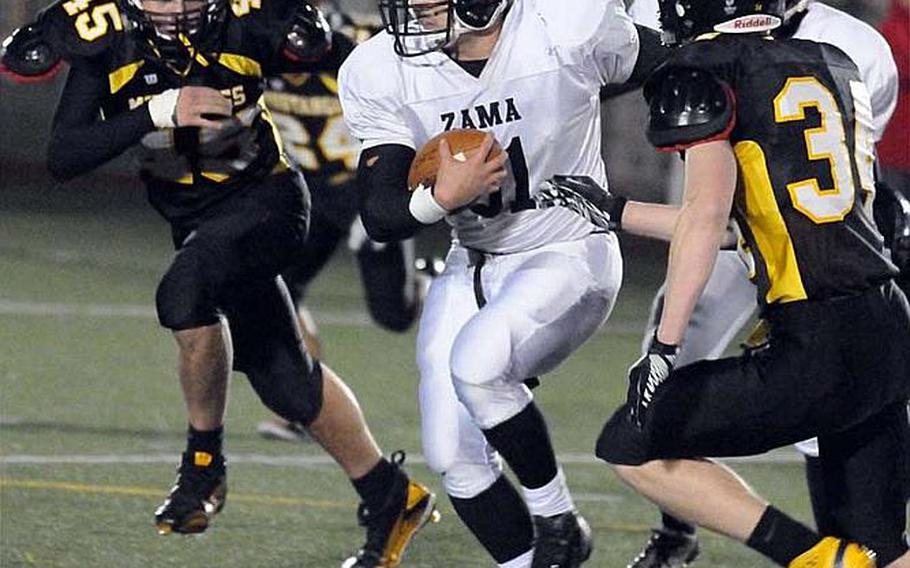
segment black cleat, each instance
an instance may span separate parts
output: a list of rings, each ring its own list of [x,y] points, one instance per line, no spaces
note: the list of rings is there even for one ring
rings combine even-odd
[[[534,516],[535,540],[532,568],[577,568],[590,557],[592,550],[592,543],[591,530],[584,518],[572,511],[550,517]]]
[[[673,531],[659,529],[655,529],[644,548],[632,562],[626,568],[685,568],[699,556],[699,547],[696,535]]]
[[[367,530],[367,539],[364,546],[342,564],[342,568],[384,568],[398,566],[408,545],[415,534],[429,522],[438,522],[440,517],[435,507],[435,495],[424,486],[411,480],[403,474],[397,475],[392,489],[383,507],[376,511],[369,510],[362,502],[358,509],[358,523]],[[396,452],[391,459],[397,467],[404,461],[404,452]]]
[[[186,453],[182,455],[175,483],[165,501],[155,512],[155,521],[158,534],[167,535],[172,533],[193,534],[204,532],[207,528],[211,518],[224,507],[227,491],[225,463],[223,456],[219,455],[215,456],[205,452],[196,452],[192,454]]]

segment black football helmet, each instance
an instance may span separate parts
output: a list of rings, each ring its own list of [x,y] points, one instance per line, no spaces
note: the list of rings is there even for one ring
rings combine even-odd
[[[227,0],[182,0],[180,10],[175,12],[163,12],[150,10],[145,0],[121,0],[122,7],[139,31],[155,42],[175,42],[182,35],[196,42],[201,38],[217,30],[226,17],[228,8]]]
[[[421,55],[451,46],[462,33],[483,31],[492,27],[501,19],[513,0],[379,0],[379,7],[385,28],[395,39],[394,47],[397,54],[404,57]]]
[[[660,19],[664,42],[670,46],[688,42],[703,34],[715,32],[730,33],[743,33],[766,32],[779,27],[783,22],[785,11],[785,0],[659,0]]]

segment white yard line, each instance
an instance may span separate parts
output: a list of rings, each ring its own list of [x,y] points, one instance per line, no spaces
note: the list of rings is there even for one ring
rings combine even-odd
[[[107,454],[67,454],[42,455],[36,454],[16,454],[0,455],[0,466],[24,465],[127,465],[131,464],[174,463],[176,453],[135,454],[125,453],[109,453]],[[309,467],[334,465],[333,460],[327,455],[308,455],[278,456],[250,453],[228,453],[226,457],[231,464],[239,463],[283,467]],[[795,450],[787,448],[756,456],[723,460],[730,462],[765,464],[778,464],[801,463],[804,458]],[[592,455],[580,453],[566,453],[556,456],[560,463],[568,465],[601,465],[604,463]],[[420,454],[408,454],[408,463],[426,464],[426,460]]]

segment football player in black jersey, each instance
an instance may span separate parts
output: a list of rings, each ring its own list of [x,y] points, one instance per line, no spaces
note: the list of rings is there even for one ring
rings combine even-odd
[[[265,101],[280,132],[286,153],[304,172],[312,197],[309,234],[306,243],[293,262],[282,274],[294,302],[301,311],[301,325],[311,353],[318,354],[319,344],[315,328],[303,305],[307,287],[328,262],[341,242],[345,240],[356,259],[363,284],[367,307],[374,322],[384,329],[395,332],[407,331],[416,320],[426,276],[414,270],[414,247],[412,239],[379,243],[368,238],[358,215],[359,201],[355,180],[361,145],[349,132],[343,120],[337,85],[338,67],[331,67],[317,72],[285,73],[266,79]],[[344,56],[358,43],[372,36],[380,26],[354,20],[333,2],[321,1],[316,3],[335,32],[336,49]],[[299,441],[306,434],[301,428],[280,418],[259,423],[259,432],[265,437]]]
[[[667,511],[744,542],[782,566],[872,567],[876,562],[860,542],[876,551],[881,566],[908,566],[910,559],[904,539],[908,444],[910,437],[906,407],[910,383],[910,306],[893,281],[898,272],[883,254],[883,241],[868,210],[874,189],[868,96],[853,63],[834,46],[796,40],[774,40],[767,33],[782,23],[784,2],[660,0],[662,28],[672,42],[684,44],[651,79],[644,92],[651,106],[649,137],[658,148],[686,152],[686,198],[673,235],[668,272],[668,292],[661,321],[647,355],[631,368],[628,400],[606,424],[597,445],[597,455],[612,464],[623,479]],[[714,261],[731,213],[743,234],[743,252],[752,262],[763,312],[770,325],[770,341],[763,349],[738,358],[700,362],[673,370],[676,350]],[[701,457],[755,454],[813,436],[819,437],[823,478],[845,489],[832,505],[833,536],[824,538],[757,498],[733,473]]]
[[[301,423],[343,468],[363,500],[358,516],[367,530],[367,543],[345,566],[396,566],[411,536],[434,514],[434,496],[400,470],[403,454],[385,460],[368,429],[353,394],[333,372],[306,353],[288,292],[279,274],[302,245],[307,231],[310,195],[298,170],[286,159],[268,109],[262,103],[265,76],[338,65],[339,49],[332,49],[331,32],[320,12],[301,0],[60,0],[45,9],[34,23],[18,31],[4,43],[3,67],[22,76],[41,76],[64,58],[71,67],[53,122],[47,162],[54,177],[64,181],[91,170],[137,144],[141,148],[141,172],[151,203],[170,224],[177,253],[159,285],[156,299],[159,322],[173,332],[179,348],[178,367],[189,423],[188,441],[173,489],[154,517],[159,534],[203,532],[226,498],[225,462],[221,451],[228,378],[232,367],[245,373],[264,404],[284,418]]]

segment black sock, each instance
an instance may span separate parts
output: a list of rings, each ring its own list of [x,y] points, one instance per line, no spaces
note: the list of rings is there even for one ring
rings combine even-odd
[[[397,476],[404,474],[383,457],[369,472],[360,478],[350,480],[356,491],[369,510],[378,511],[383,507]]]
[[[531,402],[518,414],[506,421],[490,429],[483,431],[486,438],[493,447],[499,452],[518,478],[522,486],[529,489],[536,489],[542,487],[554,479],[558,471],[554,453],[544,418],[535,404]]]
[[[218,456],[222,454],[223,427],[219,427],[214,430],[204,431],[196,430],[192,425],[188,426],[187,441],[187,453],[193,454],[196,452],[204,452],[214,456]]]
[[[760,553],[782,566],[788,566],[794,559],[807,551],[818,543],[822,539],[817,534],[773,507],[768,506],[755,529],[746,542],[747,546]]]
[[[806,475],[812,508],[817,530],[822,535],[832,535],[837,533],[837,524],[831,512],[831,504],[825,482],[824,470],[820,458],[806,456]]]
[[[662,511],[662,524],[665,529],[679,533],[694,535],[696,531],[696,526],[688,522],[678,518],[668,513]]]
[[[513,559],[532,549],[534,536],[531,518],[523,499],[505,475],[501,475],[493,485],[475,497],[465,499],[449,496],[456,513],[494,559],[498,563],[503,563]]]

